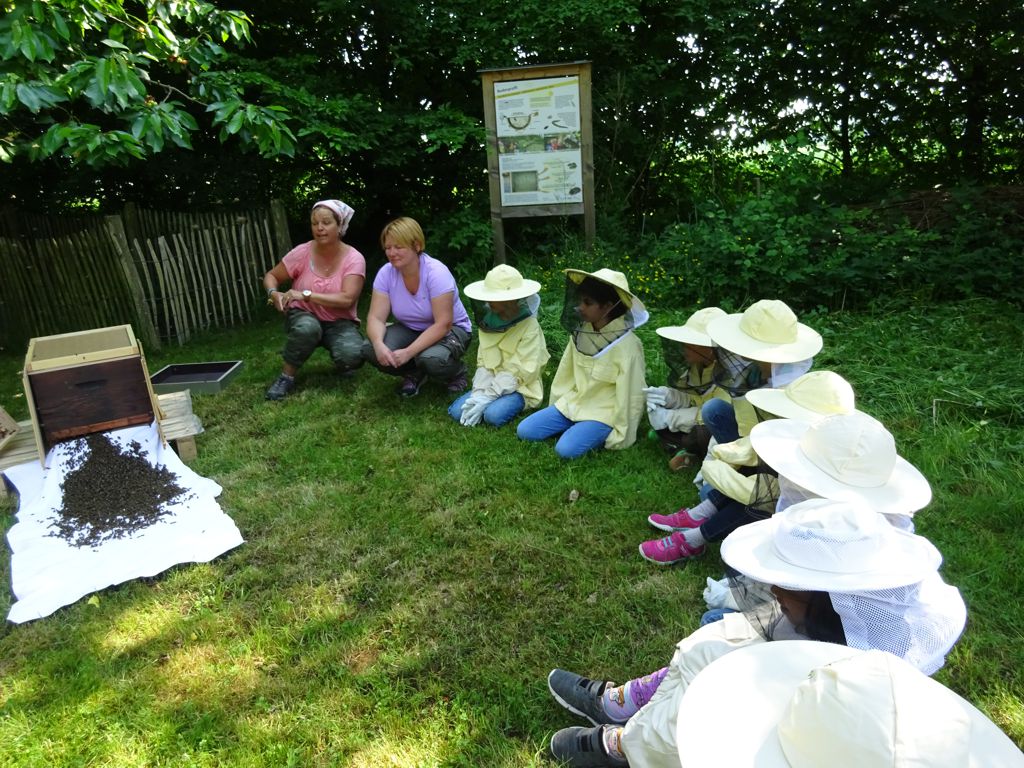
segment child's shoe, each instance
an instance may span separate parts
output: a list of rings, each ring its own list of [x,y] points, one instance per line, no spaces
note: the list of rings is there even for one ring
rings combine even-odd
[[[687,468],[691,468],[696,462],[696,457],[684,450],[679,450],[668,462],[669,468],[673,471],[678,471]]]
[[[698,557],[704,554],[706,547],[702,546],[694,548],[689,545],[681,532],[674,532],[670,536],[642,543],[639,547],[640,554],[648,561],[661,565],[669,565]]]
[[[557,702],[572,713],[586,718],[595,725],[616,723],[605,712],[602,700],[605,690],[615,684],[609,681],[591,680],[562,669],[554,669],[549,673],[548,680],[549,691]]]
[[[551,741],[550,747],[552,755],[559,764],[579,768],[628,767],[628,763],[624,758],[608,755],[603,744],[603,728],[609,726],[597,726],[592,728],[574,727],[562,729],[555,733]]]
[[[680,531],[700,527],[703,521],[693,518],[689,513],[688,508],[681,508],[676,512],[669,515],[652,514],[648,516],[648,522],[654,527],[660,530],[668,532]]]

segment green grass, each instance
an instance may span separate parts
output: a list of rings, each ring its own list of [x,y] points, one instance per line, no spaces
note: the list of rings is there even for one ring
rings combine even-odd
[[[568,464],[556,458],[551,444],[522,444],[511,429],[461,428],[444,413],[449,398],[433,385],[409,402],[394,396],[395,380],[366,368],[352,381],[337,381],[322,351],[302,370],[298,393],[279,404],[265,403],[263,393],[279,366],[280,326],[270,320],[148,355],[151,371],[170,362],[243,359],[246,368],[224,393],[193,398],[205,428],[193,468],[223,485],[221,505],[239,526],[247,543],[210,564],[180,566],[158,576],[109,589],[38,621],[0,631],[0,766],[540,766],[552,731],[574,722],[548,695],[544,676],[555,665],[622,680],[667,664],[674,644],[698,625],[705,577],[721,574],[717,550],[682,569],[659,569],[638,558],[637,543],[654,535],[644,517],[694,501],[691,474],[671,474],[655,444],[644,439],[626,452],[606,452]],[[1024,314],[988,301],[956,305],[807,317],[827,338],[817,368],[833,367],[854,383],[862,407],[890,425],[902,453],[930,477],[936,497],[916,523],[944,551],[946,579],[960,587],[970,610],[969,628],[937,677],[973,702],[1024,744],[1024,583],[1024,551],[1019,522],[1024,503],[1024,396],[1021,385]],[[20,391],[21,353],[0,355],[0,403],[19,419],[28,415]],[[643,331],[652,383],[665,376],[653,327],[685,316],[661,313]],[[556,364],[564,339],[553,311],[544,320]],[[14,503],[1,507],[5,529],[13,523]],[[2,589],[0,608],[6,612],[12,597]]]

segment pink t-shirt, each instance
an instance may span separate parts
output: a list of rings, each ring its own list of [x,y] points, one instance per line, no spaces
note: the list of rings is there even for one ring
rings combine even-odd
[[[398,322],[415,331],[423,331],[434,323],[431,300],[447,293],[453,293],[453,324],[470,333],[472,329],[469,317],[461,301],[454,277],[444,264],[423,252],[420,256],[420,280],[417,292],[413,295],[406,288],[401,274],[388,262],[377,272],[372,290],[389,295],[391,313]]]
[[[310,289],[313,293],[340,293],[345,278],[350,275],[366,276],[365,259],[359,251],[347,244],[343,245],[344,251],[340,267],[330,277],[322,277],[313,271],[311,259],[313,240],[294,248],[285,255],[282,261],[292,280],[292,288],[299,291]],[[294,301],[289,306],[310,312],[322,321],[329,322],[340,319],[349,319],[358,323],[357,306],[355,302],[349,308],[343,309],[332,308],[312,302]]]

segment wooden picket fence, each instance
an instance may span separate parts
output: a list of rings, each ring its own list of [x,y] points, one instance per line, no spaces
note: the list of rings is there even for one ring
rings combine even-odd
[[[129,204],[119,216],[39,216],[6,209],[0,212],[0,307],[0,347],[18,347],[34,337],[129,323],[147,347],[158,347],[163,343],[184,344],[195,332],[249,321],[263,296],[260,279],[291,246],[283,207],[275,201],[263,208],[232,211],[179,213],[143,210]]]

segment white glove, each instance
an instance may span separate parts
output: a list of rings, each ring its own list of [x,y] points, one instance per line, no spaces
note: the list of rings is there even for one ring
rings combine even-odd
[[[686,407],[684,408],[673,408],[666,411],[666,416],[667,428],[674,432],[689,432],[693,430],[700,409],[696,407]]]
[[[480,423],[483,417],[484,411],[491,401],[489,400],[476,400],[471,396],[463,405],[460,423],[465,426],[474,426]]]
[[[719,582],[709,577],[707,579],[707,585],[703,592],[704,599],[709,609],[725,608],[738,609],[737,605],[728,584],[728,579],[724,578]]]
[[[679,407],[688,404],[688,399],[685,394],[673,388],[665,386],[659,387],[646,387],[642,390],[645,394],[649,408],[653,406],[659,406],[671,409]]]
[[[668,428],[668,417],[671,412],[668,409],[658,406],[651,407],[649,404],[648,409],[648,419],[652,428],[657,431]]]

